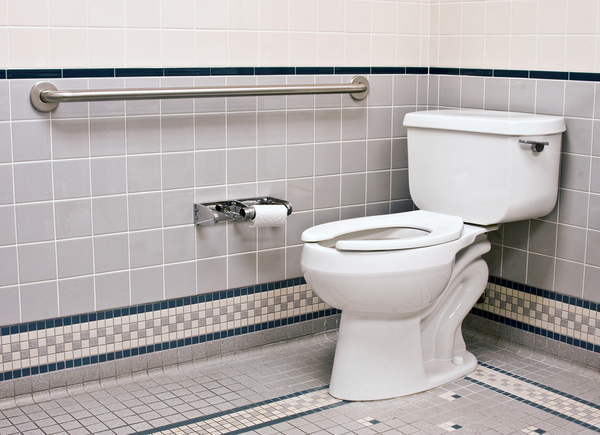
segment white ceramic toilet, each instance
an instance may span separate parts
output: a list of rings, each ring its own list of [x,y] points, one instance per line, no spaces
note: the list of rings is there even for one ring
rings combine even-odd
[[[488,268],[481,256],[491,249],[486,234],[498,228],[500,223],[545,216],[553,210],[557,197],[562,132],[566,129],[562,117],[475,110],[454,109],[408,113],[403,121],[408,131],[409,190],[418,211],[338,221],[312,227],[301,234],[304,242],[301,264],[305,278],[319,296],[331,306],[343,310],[330,385],[330,395],[345,400],[373,400],[397,397],[430,389],[467,375],[477,367],[476,358],[466,349],[461,330],[462,321],[484,291],[488,278]]]

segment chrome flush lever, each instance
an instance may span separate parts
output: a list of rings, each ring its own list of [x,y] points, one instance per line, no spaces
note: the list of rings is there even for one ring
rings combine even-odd
[[[529,140],[520,139],[519,142],[520,143],[531,145],[531,148],[534,152],[539,153],[543,151],[545,146],[549,146],[549,142],[543,142],[539,141]]]

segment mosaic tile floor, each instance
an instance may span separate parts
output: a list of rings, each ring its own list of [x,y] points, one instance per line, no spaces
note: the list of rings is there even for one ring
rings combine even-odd
[[[465,378],[426,392],[402,398],[373,402],[344,402],[328,396],[326,388],[333,358],[336,333],[324,334],[208,360],[201,363],[136,376],[75,387],[67,391],[53,391],[53,397],[33,403],[20,399],[18,407],[6,407],[0,410],[0,434],[196,434],[376,434],[444,434],[449,432],[482,434],[577,434],[600,433],[600,377],[598,372],[468,331],[467,346],[481,362],[476,371]]]

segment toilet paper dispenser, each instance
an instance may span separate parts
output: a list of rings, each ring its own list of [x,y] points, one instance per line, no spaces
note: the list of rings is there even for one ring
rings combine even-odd
[[[251,198],[245,199],[194,204],[194,224],[204,226],[210,226],[222,221],[253,221],[256,217],[256,206],[274,205],[285,206],[287,210],[287,215],[292,214],[292,206],[289,202],[275,198],[269,197],[262,197],[258,198]]]

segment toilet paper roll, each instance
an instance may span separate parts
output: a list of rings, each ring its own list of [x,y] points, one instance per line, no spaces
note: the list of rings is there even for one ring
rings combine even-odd
[[[255,218],[253,219],[251,227],[275,227],[284,225],[287,215],[287,207],[284,205],[254,205],[253,207],[255,211]]]

